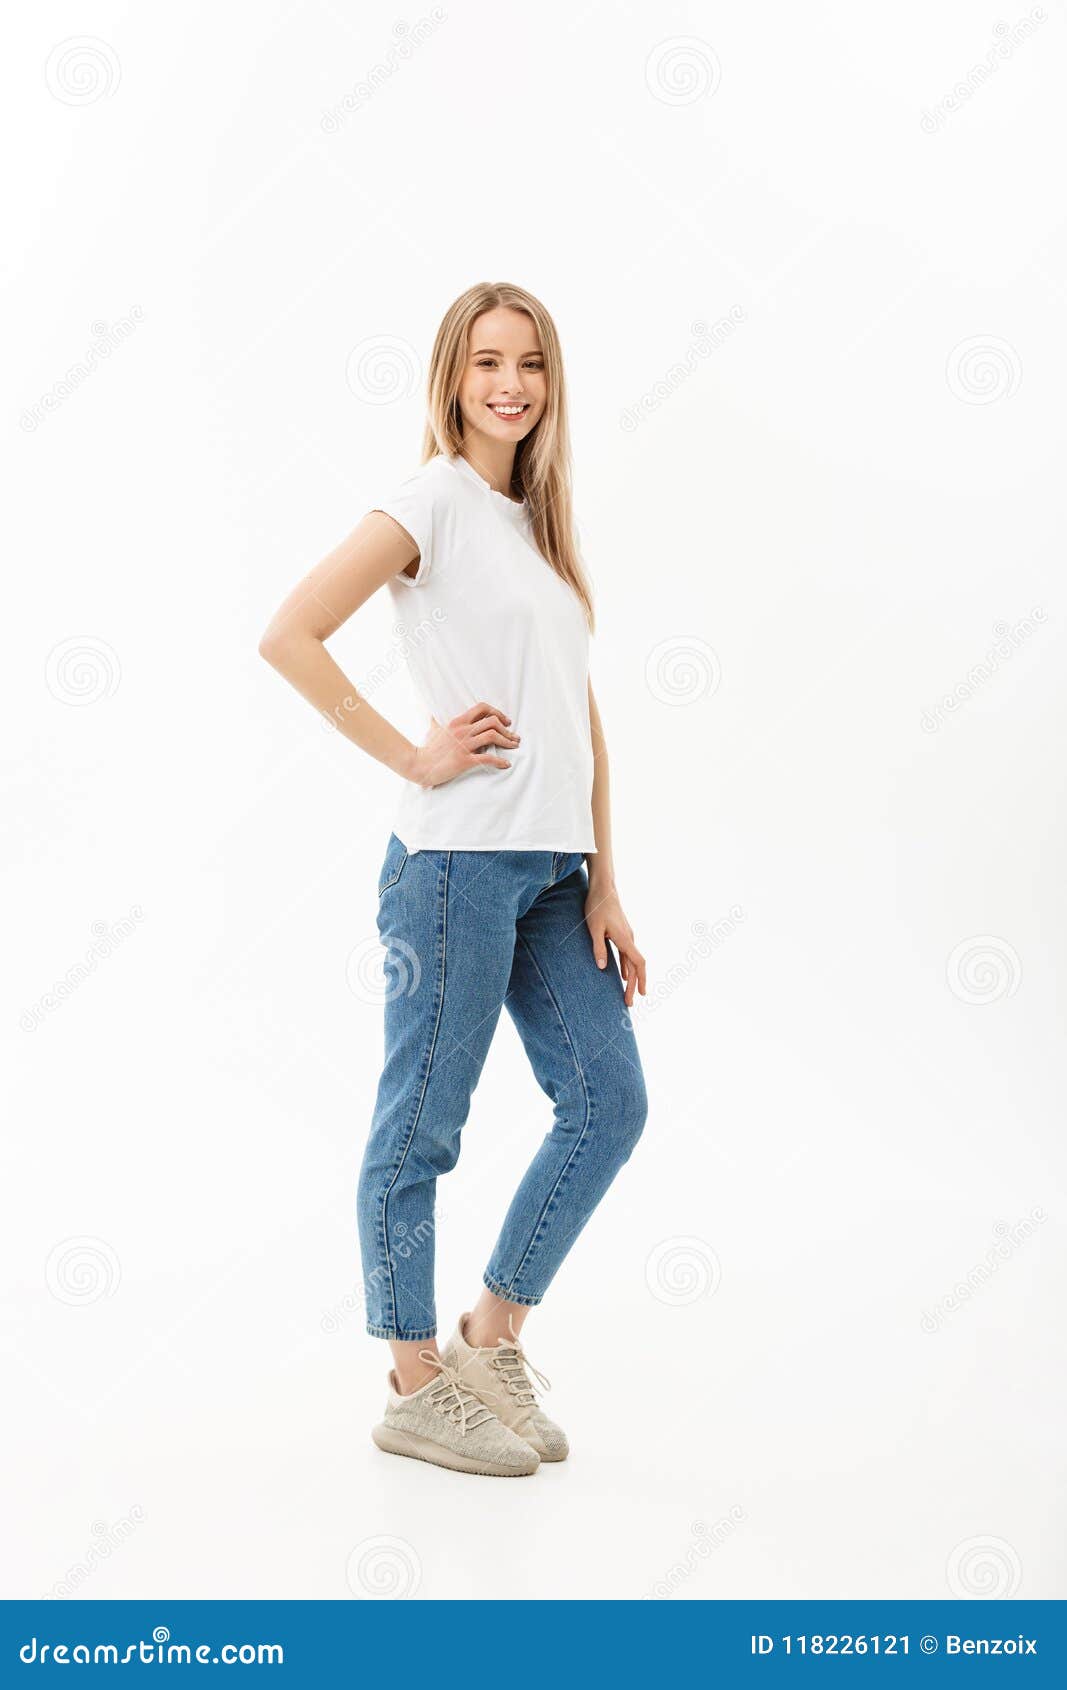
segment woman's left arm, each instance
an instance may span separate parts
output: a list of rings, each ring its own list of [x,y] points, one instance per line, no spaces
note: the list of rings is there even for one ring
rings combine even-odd
[[[612,856],[608,754],[602,724],[590,680],[588,689],[589,711],[594,764],[592,806],[596,851],[586,855],[589,885],[585,908],[585,920],[592,938],[595,957],[599,967],[606,967],[608,939],[615,943],[625,989],[625,1004],[632,1005],[635,987],[646,996],[646,961],[634,942],[633,931],[623,911],[616,889]]]

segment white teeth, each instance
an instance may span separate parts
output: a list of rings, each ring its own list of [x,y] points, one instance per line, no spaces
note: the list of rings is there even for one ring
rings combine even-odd
[[[492,405],[491,407],[498,414],[510,416],[520,414],[527,408],[525,405],[509,406],[500,406]]]

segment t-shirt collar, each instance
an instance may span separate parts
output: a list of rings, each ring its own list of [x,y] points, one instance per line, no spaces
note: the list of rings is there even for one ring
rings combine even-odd
[[[498,506],[520,518],[527,514],[527,503],[525,499],[520,503],[492,488],[485,479],[462,455],[458,453],[449,460],[457,471],[479,489]]]

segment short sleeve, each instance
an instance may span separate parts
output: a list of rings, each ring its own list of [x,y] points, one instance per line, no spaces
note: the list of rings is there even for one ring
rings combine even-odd
[[[439,503],[439,495],[435,498],[437,484],[434,468],[435,460],[431,459],[417,471],[398,484],[383,498],[370,507],[388,515],[406,531],[419,549],[419,564],[415,576],[400,571],[391,579],[409,586],[418,586],[424,582],[434,563],[435,531],[435,505]]]

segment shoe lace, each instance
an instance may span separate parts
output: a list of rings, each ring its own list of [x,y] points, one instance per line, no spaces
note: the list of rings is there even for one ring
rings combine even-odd
[[[493,1412],[471,1388],[465,1384],[457,1371],[431,1352],[419,1351],[419,1359],[439,1370],[438,1379],[427,1393],[427,1399],[433,1408],[459,1424],[461,1435],[465,1435],[468,1429],[473,1429],[496,1417]]]
[[[537,1390],[527,1374],[533,1374],[542,1390],[551,1389],[550,1381],[532,1363],[522,1347],[514,1330],[513,1317],[509,1316],[510,1342],[502,1337],[497,1340],[496,1351],[486,1364],[501,1376],[506,1390],[523,1406],[535,1406]]]

